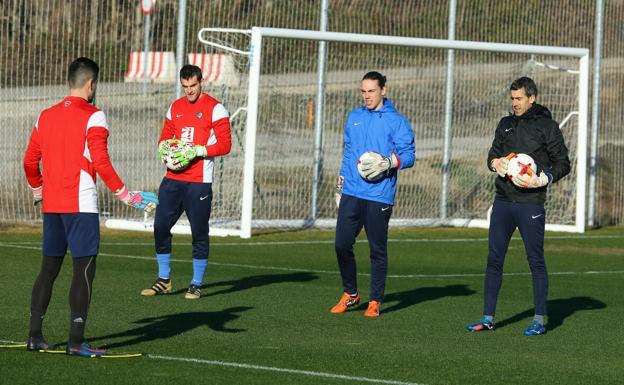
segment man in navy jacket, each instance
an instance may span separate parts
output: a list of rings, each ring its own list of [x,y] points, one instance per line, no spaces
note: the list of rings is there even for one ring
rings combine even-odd
[[[488,169],[498,174],[495,180],[496,194],[491,214],[489,233],[489,248],[484,287],[484,307],[482,320],[467,326],[468,331],[494,330],[494,318],[498,296],[502,283],[503,265],[510,239],[517,227],[522,237],[531,271],[534,296],[535,315],[529,326],[524,332],[524,336],[536,336],[546,333],[545,321],[548,286],[548,278],[544,255],[544,237],[546,214],[544,205],[548,186],[567,175],[571,168],[568,153],[561,130],[558,125],[552,118],[549,110],[536,102],[538,91],[534,81],[527,77],[521,77],[513,82],[510,87],[510,94],[513,113],[501,119],[496,129],[494,139],[487,158]],[[511,179],[506,176],[509,159],[511,153],[522,153],[530,155],[534,160],[538,171],[515,176]]]
[[[371,265],[371,288],[369,305],[364,315],[368,317],[378,317],[384,293],[388,262],[387,249],[388,225],[392,212],[396,190],[398,169],[413,167],[415,156],[414,133],[408,120],[397,111],[389,99],[384,98],[387,92],[386,77],[379,73],[372,71],[364,75],[359,87],[365,104],[354,109],[350,114],[345,125],[343,159],[337,189],[341,193],[337,201],[339,205],[336,232],[335,247],[342,280],[344,293],[338,303],[331,309],[331,313],[342,313],[359,303],[360,297],[357,287],[356,267],[353,245],[363,226],[369,242]],[[361,154],[373,152],[376,157],[366,157],[360,162]]]

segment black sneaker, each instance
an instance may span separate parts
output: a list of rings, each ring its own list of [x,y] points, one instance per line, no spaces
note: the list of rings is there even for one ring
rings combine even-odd
[[[56,346],[50,345],[47,343],[43,337],[39,338],[37,338],[29,336],[26,348],[29,351],[44,351],[57,348]]]
[[[142,290],[141,293],[142,296],[153,296],[161,294],[167,294],[172,292],[172,283],[170,279],[166,280],[158,278],[150,288]]]
[[[186,300],[187,299],[199,299],[201,295],[201,293],[200,286],[192,284],[191,284],[188,289],[185,295]]]

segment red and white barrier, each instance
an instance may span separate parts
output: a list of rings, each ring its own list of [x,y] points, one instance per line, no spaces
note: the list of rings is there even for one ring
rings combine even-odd
[[[198,53],[188,53],[188,60],[189,64],[196,65],[202,70],[203,84],[211,83],[215,85],[238,86],[240,81],[239,76],[235,68],[233,59],[230,55]]]
[[[127,82],[140,82],[144,81],[144,75],[147,70],[147,79],[151,82],[176,82],[176,72],[175,57],[173,52],[161,52],[147,52],[147,67],[143,69],[144,65],[145,52],[131,52],[129,56],[128,70],[124,79]]]

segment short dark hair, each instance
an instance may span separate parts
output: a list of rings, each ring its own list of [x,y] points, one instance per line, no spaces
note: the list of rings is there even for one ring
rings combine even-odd
[[[68,81],[70,89],[82,88],[87,82],[87,81],[92,79],[93,81],[97,82],[99,74],[99,67],[95,61],[85,57],[76,58],[69,66],[68,71]]]
[[[510,90],[516,91],[517,90],[524,89],[527,97],[533,96],[537,97],[538,93],[537,87],[535,83],[531,78],[527,77],[520,77],[511,83]]]
[[[180,79],[184,79],[187,80],[196,77],[198,81],[202,81],[202,70],[197,66],[189,64],[186,64],[181,68],[180,73]]]
[[[363,80],[377,80],[378,84],[379,84],[380,88],[384,88],[386,84],[386,77],[380,73],[376,71],[371,71],[367,73],[366,73],[362,79]]]

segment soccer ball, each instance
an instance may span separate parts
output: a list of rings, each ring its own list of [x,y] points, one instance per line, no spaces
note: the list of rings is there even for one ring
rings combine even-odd
[[[357,168],[359,173],[362,178],[368,181],[373,182],[383,178],[384,174],[382,173],[372,178],[367,176],[371,171],[370,169],[363,171],[362,166],[363,163],[372,163],[379,162],[383,159],[382,155],[376,152],[370,151],[362,154],[359,159],[357,164]]]
[[[175,171],[179,171],[184,169],[189,166],[190,162],[186,160],[183,156],[179,155],[180,153],[184,153],[191,145],[176,139],[167,141],[168,148],[166,150],[166,154],[164,159],[166,167],[170,170]],[[174,154],[178,154],[177,156]]]
[[[526,154],[520,153],[514,155],[509,161],[507,172],[506,174],[509,179],[512,179],[514,176],[535,173],[538,170],[532,157]]]

